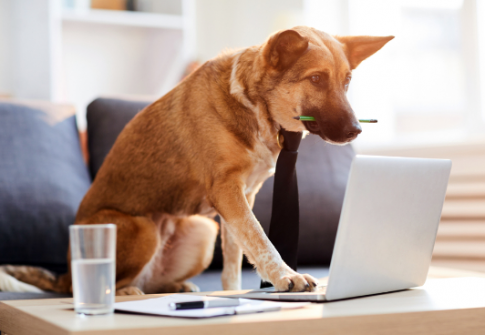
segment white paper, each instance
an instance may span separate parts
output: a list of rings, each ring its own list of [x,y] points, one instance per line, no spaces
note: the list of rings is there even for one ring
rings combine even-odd
[[[178,294],[174,294],[163,297],[150,299],[115,303],[114,306],[115,310],[119,311],[155,315],[192,318],[203,318],[228,315],[255,313],[272,311],[276,311],[282,309],[290,309],[301,308],[309,303],[275,302],[258,300],[240,299],[241,305],[234,307],[228,307],[181,310],[173,310],[169,308],[169,303],[205,300],[214,300],[225,299],[218,297],[209,297],[192,295]]]

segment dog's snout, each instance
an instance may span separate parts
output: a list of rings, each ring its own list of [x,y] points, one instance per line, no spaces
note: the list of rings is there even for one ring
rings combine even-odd
[[[356,125],[355,123],[348,129],[347,130],[347,139],[351,140],[356,138],[362,131],[361,125],[357,123]]]

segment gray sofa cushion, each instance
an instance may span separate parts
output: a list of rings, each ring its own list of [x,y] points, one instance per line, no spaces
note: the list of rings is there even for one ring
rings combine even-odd
[[[87,108],[87,123],[89,158],[89,168],[93,181],[95,176],[102,164],[106,156],[113,145],[118,135],[124,127],[135,115],[149,104],[148,102],[105,98],[99,98],[90,103]]]
[[[317,136],[309,135],[301,142],[297,164],[297,169],[300,199],[300,219],[301,223],[299,245],[299,265],[328,265],[330,261],[351,162],[355,154],[351,146],[335,146],[327,144]],[[122,121],[127,122],[149,103],[108,99],[97,99],[88,106],[88,131],[92,173],[97,172],[101,164],[124,125]],[[269,178],[265,183],[256,197],[254,212],[267,233],[271,216],[273,185],[273,178]],[[222,266],[222,254],[220,248],[220,240],[218,240],[211,268],[217,268]]]
[[[5,101],[0,102],[0,264],[8,263],[13,264],[39,265],[55,271],[65,271],[68,242],[68,225],[73,223],[79,204],[90,185],[91,180],[82,156],[73,107],[57,105],[47,103],[23,104]]]

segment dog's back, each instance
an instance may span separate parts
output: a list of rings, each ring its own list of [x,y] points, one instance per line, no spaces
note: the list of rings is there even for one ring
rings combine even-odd
[[[223,170],[222,166],[230,164],[227,160],[228,156],[234,157],[235,166],[240,166],[243,152],[252,147],[257,131],[257,121],[254,115],[246,115],[241,113],[237,119],[227,113],[230,108],[231,97],[228,91],[233,55],[225,54],[206,63],[169,93],[140,112],[122,131],[100,169],[90,189],[82,202],[75,223],[81,223],[91,215],[103,208],[116,209],[129,214],[142,215],[160,213],[175,215],[209,214],[215,212],[207,200],[207,186],[216,178],[220,178],[219,171]]]

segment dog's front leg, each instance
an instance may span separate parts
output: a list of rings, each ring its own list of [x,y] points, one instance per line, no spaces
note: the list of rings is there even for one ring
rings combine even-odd
[[[222,284],[224,290],[241,290],[241,276],[242,254],[243,256],[242,250],[236,240],[228,231],[225,220],[221,218],[221,234],[223,258]],[[253,209],[256,194],[252,193],[246,197],[251,209]]]
[[[284,263],[280,256],[265,234],[261,226],[255,217],[243,192],[243,183],[236,178],[229,178],[216,181],[213,185],[209,196],[212,203],[224,220],[225,221],[224,228],[236,241],[248,257],[256,266],[263,280],[270,281],[278,291],[299,291],[312,290],[316,288],[318,281],[311,276],[306,274],[302,275],[294,271]]]
[[[228,230],[226,221],[221,218],[221,234],[223,258],[223,269],[221,277],[222,281],[222,285],[224,290],[241,290],[241,275],[242,253],[242,249]]]

